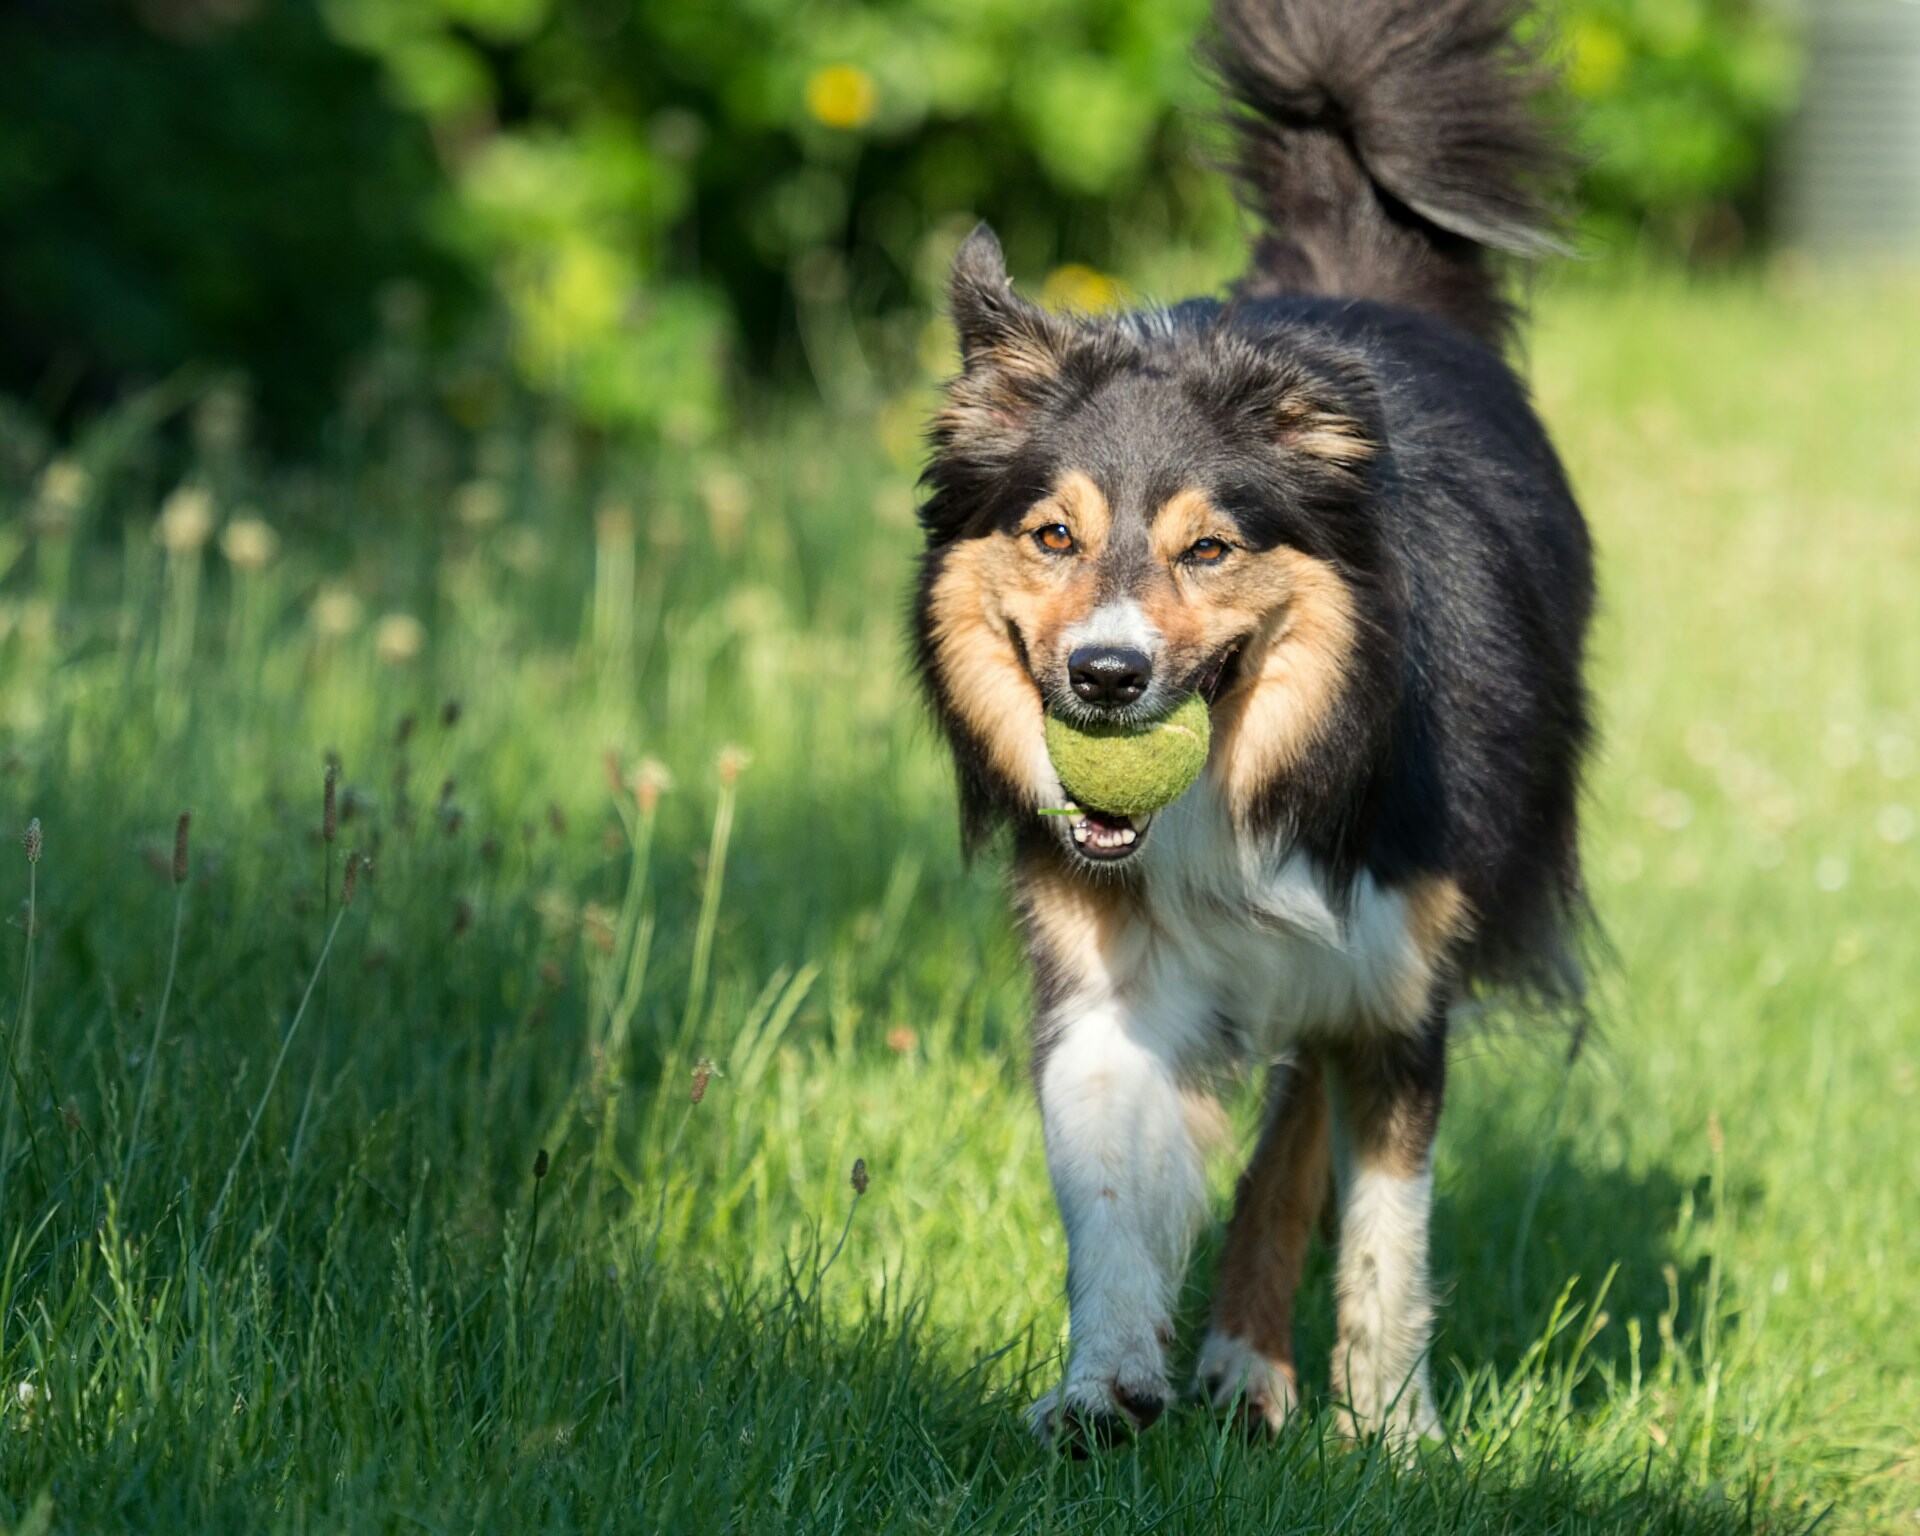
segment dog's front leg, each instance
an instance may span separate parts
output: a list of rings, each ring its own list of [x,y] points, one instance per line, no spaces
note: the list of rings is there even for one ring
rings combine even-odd
[[[1066,1436],[1075,1447],[1147,1426],[1160,1414],[1169,1396],[1166,1362],[1174,1303],[1205,1192],[1202,1163],[1178,1069],[1178,1022],[1149,1001],[1130,1003],[1110,994],[1060,1000],[1041,1021],[1037,1075],[1049,1169],[1069,1242],[1070,1355],[1063,1384],[1034,1407],[1033,1423],[1043,1437]]]

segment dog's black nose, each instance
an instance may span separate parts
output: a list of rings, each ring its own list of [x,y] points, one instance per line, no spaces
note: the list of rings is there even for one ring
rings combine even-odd
[[[1145,691],[1151,676],[1151,661],[1143,652],[1126,648],[1089,646],[1076,649],[1069,658],[1069,676],[1073,691],[1082,701],[1099,706],[1118,706],[1133,703]]]

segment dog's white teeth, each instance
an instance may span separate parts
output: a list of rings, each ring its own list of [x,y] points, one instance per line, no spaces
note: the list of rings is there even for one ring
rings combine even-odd
[[[1109,852],[1118,850],[1133,844],[1140,834],[1140,830],[1130,825],[1118,826],[1095,822],[1085,817],[1077,817],[1069,824],[1072,837],[1078,845],[1094,850]]]

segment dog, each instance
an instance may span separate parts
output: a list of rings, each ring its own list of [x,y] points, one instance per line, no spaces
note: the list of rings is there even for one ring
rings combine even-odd
[[[1034,975],[1033,1067],[1050,1174],[1069,1243],[1070,1344],[1062,1382],[1033,1409],[1037,1431],[1081,1449],[1147,1428],[1169,1402],[1174,1305],[1206,1199],[1203,1158],[1215,1084],[1238,1063],[1270,1063],[1264,1128],[1238,1187],[1194,1387],[1211,1404],[1277,1430],[1300,1404],[1291,1319],[1304,1256],[1329,1189],[1335,1196],[1337,1341],[1329,1374],[1340,1429],[1407,1447],[1440,1432],[1428,1358],[1436,1310],[1427,1271],[1433,1148],[1442,1104],[1450,1015],[1494,990],[1575,1000],[1586,911],[1578,853],[1579,774],[1591,731],[1582,656],[1594,596],[1590,537],[1559,461],[1506,355],[1518,316],[1502,280],[1513,265],[1551,249],[1567,162],[1535,108],[1543,77],[1518,0],[1216,0],[1209,57],[1233,108],[1238,183],[1260,226],[1246,273],[1226,297],[1094,318],[1045,312],[1014,293],[997,239],[982,225],[961,245],[949,298],[963,363],[930,427],[913,616],[917,671],[955,762],[965,846],[1010,832],[1014,903]],[[1042,721],[1148,722],[1195,691],[1209,702],[1213,732],[1205,772],[1174,804],[1140,818],[1072,804],[1047,757]]]

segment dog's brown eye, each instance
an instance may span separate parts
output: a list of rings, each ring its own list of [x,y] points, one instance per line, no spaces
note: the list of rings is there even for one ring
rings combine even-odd
[[[1196,541],[1186,553],[1186,559],[1195,564],[1214,564],[1223,559],[1228,550],[1227,544],[1218,539],[1207,537]]]
[[[1074,548],[1074,540],[1070,530],[1064,524],[1054,524],[1045,526],[1035,531],[1034,537],[1040,547],[1052,553],[1068,553]]]

